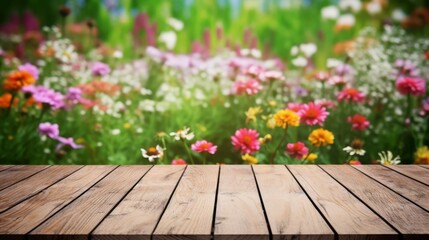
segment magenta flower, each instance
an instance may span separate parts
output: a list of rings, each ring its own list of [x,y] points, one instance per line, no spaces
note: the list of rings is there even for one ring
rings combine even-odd
[[[58,140],[59,144],[56,146],[56,150],[57,152],[63,148],[63,147],[67,146],[73,149],[78,149],[83,147],[84,146],[75,143],[73,138],[69,137],[70,138],[60,137],[60,136],[55,139]]]
[[[256,130],[252,129],[247,129],[244,128],[237,130],[234,135],[234,136],[231,137],[232,142],[232,146],[233,144],[235,150],[240,150],[242,155],[243,154],[252,154],[260,149],[260,143],[258,140],[259,133]]]
[[[45,104],[51,107],[55,110],[62,108],[65,106],[64,100],[64,96],[60,93],[54,91],[54,90],[47,88],[43,86],[38,86],[30,85],[22,88],[22,91],[26,93],[30,93],[33,97],[35,101],[36,102]]]
[[[207,152],[211,154],[214,154],[217,150],[217,146],[212,143],[205,140],[200,140],[202,141],[197,141],[193,144],[191,145],[191,149],[196,152]]]
[[[68,90],[66,97],[67,100],[75,104],[79,102],[81,100],[82,96],[82,90],[80,88],[74,87],[70,87]]]
[[[299,110],[298,114],[300,117],[301,122],[311,126],[317,124],[321,126],[323,125],[323,123],[326,119],[329,114],[324,107],[321,106],[321,105],[310,102],[310,103],[302,105],[301,109]]]
[[[286,153],[292,157],[296,158],[297,159],[302,159],[308,154],[309,150],[305,145],[305,144],[299,141],[295,143],[288,143],[286,147]]]
[[[405,95],[410,94],[415,96],[419,96],[424,95],[426,91],[425,80],[424,80],[420,78],[406,77],[401,77],[403,78],[399,78],[396,82],[396,88],[401,94]]]
[[[33,77],[33,78],[37,80],[39,77],[39,69],[35,66],[29,63],[27,63],[22,65],[17,68],[21,71],[24,70],[31,74]]]
[[[57,139],[59,136],[59,125],[57,124],[52,124],[48,122],[44,122],[46,123],[40,123],[38,127],[39,134],[46,136],[47,136],[53,139]]]
[[[236,81],[233,87],[233,92],[237,95],[243,95],[241,94],[252,95],[257,94],[261,89],[262,91],[262,87],[259,83],[259,82],[253,79],[250,79],[246,81]]]
[[[92,65],[91,70],[93,75],[96,76],[104,76],[110,73],[110,67],[108,65],[101,62],[96,62]]]
[[[354,88],[350,87],[348,88],[346,88],[342,91],[337,94],[337,100],[341,102],[344,101],[360,103],[364,101],[365,100],[365,96],[364,93],[361,92]]]

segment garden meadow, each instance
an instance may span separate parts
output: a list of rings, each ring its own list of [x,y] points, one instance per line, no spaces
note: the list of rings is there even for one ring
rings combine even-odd
[[[32,1],[20,11],[14,11],[18,6],[11,4],[0,26],[0,158],[2,164],[371,164],[429,164],[429,100],[428,87],[429,65],[429,11],[423,0],[419,5],[385,0],[293,1],[148,1],[113,0],[109,1],[68,1],[64,4],[53,2],[42,8]]]

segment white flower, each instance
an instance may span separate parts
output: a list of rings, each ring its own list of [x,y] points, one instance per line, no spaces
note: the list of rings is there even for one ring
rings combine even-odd
[[[362,4],[360,0],[340,0],[339,5],[340,9],[345,10],[350,9],[354,12],[358,12],[361,8]]]
[[[301,52],[307,57],[307,58],[312,56],[317,50],[317,46],[315,44],[311,43],[306,43],[308,44],[301,44],[300,47]]]
[[[356,20],[355,19],[354,15],[350,14],[343,14],[345,15],[341,15],[337,20],[336,26],[346,26],[350,27],[354,26]]]
[[[159,37],[159,40],[162,42],[166,45],[167,49],[171,50],[175,47],[177,39],[177,36],[175,32],[171,31],[165,31],[167,32],[162,32]]]
[[[366,9],[369,14],[371,15],[375,15],[381,12],[382,11],[382,7],[380,3],[376,1],[372,1],[370,2],[366,5]]]
[[[292,56],[294,56],[298,54],[299,50],[298,46],[294,46],[291,48],[291,52],[290,52]]]
[[[298,57],[294,59],[293,58],[292,63],[293,65],[299,67],[305,67],[307,64],[307,59],[304,57]]]
[[[337,59],[332,58],[328,58],[327,61],[327,67],[329,68],[333,68],[338,66],[342,64],[342,61],[341,61]]]
[[[182,30],[184,26],[183,22],[177,19],[173,18],[169,18],[168,20],[167,18],[167,22],[174,30],[179,31],[181,31]]]
[[[335,6],[328,6],[321,9],[321,14],[323,19],[337,19],[339,15],[339,9]]]
[[[171,132],[169,135],[173,137],[174,137],[174,139],[178,141],[179,140],[192,140],[194,137],[194,133],[190,132],[190,128],[186,128],[179,130],[176,132]]]
[[[158,145],[154,148],[155,147],[151,147],[148,149],[147,150],[142,148],[140,149],[143,157],[148,159],[150,163],[151,162],[154,162],[155,159],[158,159],[163,157],[164,153],[164,149]]]
[[[400,163],[400,158],[401,157],[397,156],[394,158],[393,159],[393,155],[391,151],[386,151],[388,152],[383,151],[379,153],[378,154],[380,158],[381,159],[377,160],[380,164],[385,165],[396,165]]]
[[[115,58],[118,59],[122,59],[123,57],[123,52],[119,50],[115,50],[112,55],[114,59]]]
[[[392,10],[392,19],[395,21],[400,22],[404,20],[407,16],[406,15],[402,9],[397,9],[399,8]]]
[[[121,133],[120,129],[113,129],[112,131],[111,129],[111,134],[114,135],[119,135]]]
[[[350,156],[356,155],[360,155],[362,156],[364,155],[366,151],[363,149],[354,149],[354,148],[350,146],[346,146],[348,147],[343,148],[343,152],[344,151],[350,154]]]

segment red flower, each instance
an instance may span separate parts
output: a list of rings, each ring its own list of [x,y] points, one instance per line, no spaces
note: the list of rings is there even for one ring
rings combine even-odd
[[[352,129],[358,131],[363,131],[367,129],[370,125],[370,123],[365,116],[358,114],[353,115],[355,116],[349,117],[348,116],[347,121],[352,124]]]
[[[410,77],[402,77],[404,78],[399,78],[396,82],[396,87],[399,92],[404,95],[411,94],[411,95],[420,96],[425,94],[426,90],[425,82],[423,79]]]
[[[350,88],[347,88],[337,94],[337,100],[341,102],[342,101],[357,102],[355,103],[363,102],[365,99],[365,95],[361,92],[354,88]]]
[[[171,165],[185,165],[187,164],[185,160],[181,159],[174,159],[173,161],[172,159]]]

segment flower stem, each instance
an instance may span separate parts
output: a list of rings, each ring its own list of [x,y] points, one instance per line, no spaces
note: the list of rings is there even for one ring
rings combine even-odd
[[[168,164],[169,160],[168,162],[168,157],[166,144],[165,139],[163,136],[161,140],[163,145],[164,151],[164,157],[166,161],[166,164]]]
[[[12,97],[10,101],[8,110],[7,114],[9,117],[12,108],[13,106],[13,105],[16,95],[15,93],[12,93]]]
[[[185,141],[182,141],[185,149],[192,164],[196,164],[195,163],[193,159],[192,155],[189,148],[186,144]]]
[[[275,149],[274,150],[270,159],[270,164],[274,164],[274,160],[278,150],[284,141],[286,140],[287,136],[287,131],[288,127],[286,126],[284,134],[282,138]]]

